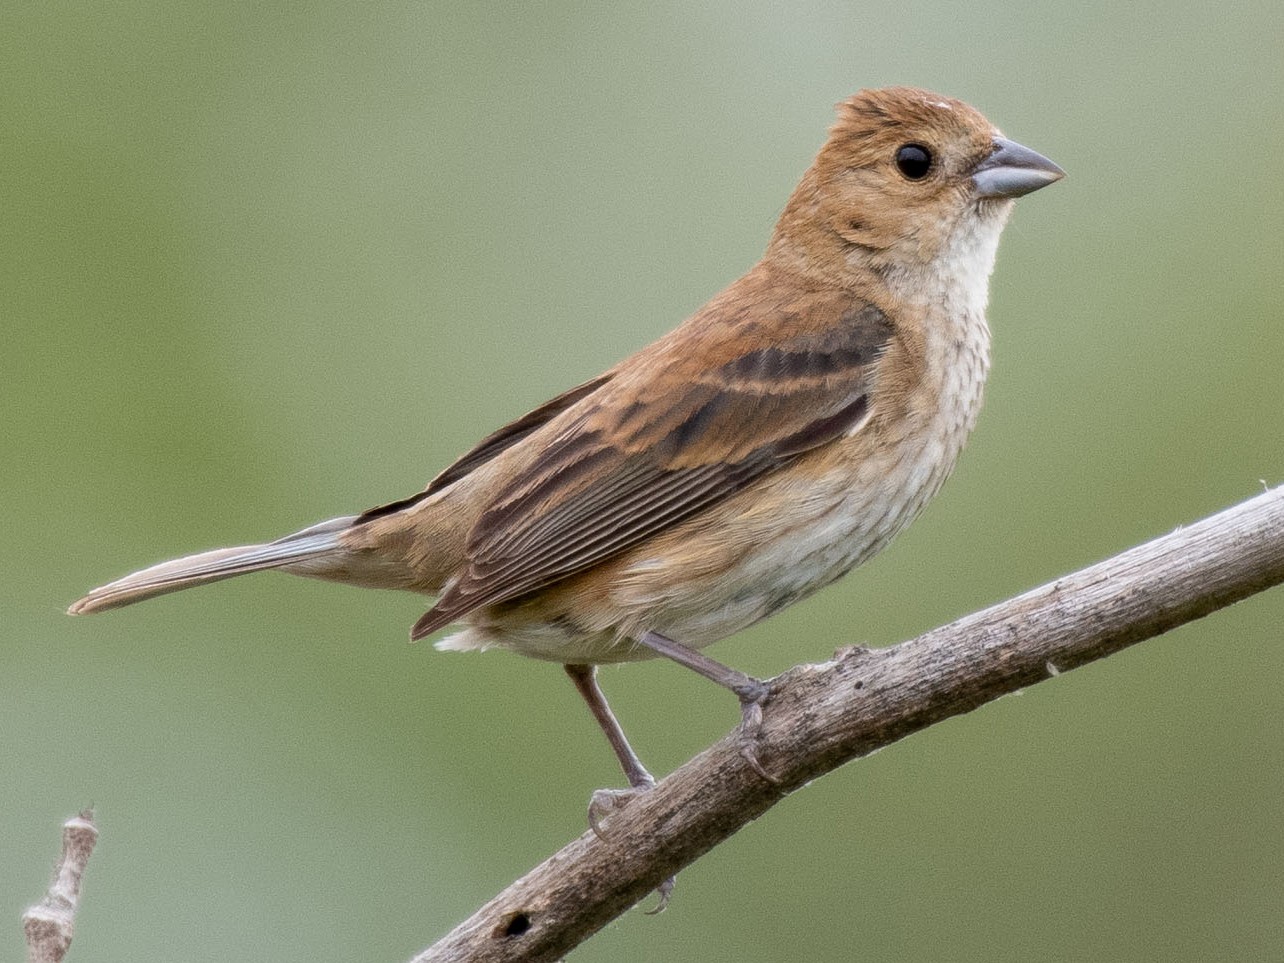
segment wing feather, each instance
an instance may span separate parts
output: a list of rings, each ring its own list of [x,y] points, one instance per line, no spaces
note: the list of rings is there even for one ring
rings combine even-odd
[[[477,608],[526,595],[598,563],[706,509],[802,454],[843,435],[869,416],[876,366],[894,335],[894,324],[875,306],[848,302],[834,324],[817,324],[770,343],[752,342],[717,365],[700,369],[690,360],[675,356],[671,374],[664,384],[678,389],[657,395],[652,380],[620,366],[611,382],[567,412],[562,428],[547,441],[545,450],[510,481],[481,516],[467,539],[467,566],[412,631],[417,639]]]

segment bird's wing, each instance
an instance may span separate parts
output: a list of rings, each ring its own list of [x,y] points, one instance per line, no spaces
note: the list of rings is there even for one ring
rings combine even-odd
[[[411,633],[419,639],[476,608],[521,596],[585,569],[713,505],[803,453],[831,441],[858,426],[869,415],[874,369],[894,334],[893,324],[878,307],[848,302],[826,325],[811,317],[801,331],[790,334],[788,324],[761,325],[759,330],[784,331],[784,337],[725,339],[714,354],[722,360],[710,366],[707,352],[661,355],[664,366],[620,366],[608,387],[566,415],[562,429],[547,441],[542,452],[505,485],[479,519],[466,541],[466,566]]]

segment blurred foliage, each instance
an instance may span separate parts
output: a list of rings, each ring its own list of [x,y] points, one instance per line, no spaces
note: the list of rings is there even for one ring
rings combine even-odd
[[[405,959],[582,828],[589,791],[619,781],[607,748],[557,667],[504,656],[444,656],[403,642],[421,601],[264,575],[99,618],[69,621],[61,609],[86,588],[165,556],[274,535],[408,493],[480,435],[664,332],[754,261],[789,190],[823,139],[833,102],[862,86],[912,82],[964,98],[1070,171],[1068,180],[1019,204],[992,285],[995,369],[980,429],[943,497],[884,556],[839,586],[714,651],[732,664],[766,675],[853,641],[894,642],[1196,518],[1282,480],[1284,156],[1284,8],[1275,2],[1120,5],[761,3],[573,4],[62,2],[5,6],[0,66],[4,432],[0,732],[0,946],[20,956],[19,912],[46,885],[61,819],[94,802],[104,835],[88,874],[75,960]],[[967,959],[1280,959],[1284,954],[1283,594],[1280,590],[935,729],[821,781],[682,874],[672,908],[659,919],[629,913],[575,956],[595,960]],[[735,723],[732,700],[670,665],[649,664],[605,671],[604,685],[647,760],[666,772]]]

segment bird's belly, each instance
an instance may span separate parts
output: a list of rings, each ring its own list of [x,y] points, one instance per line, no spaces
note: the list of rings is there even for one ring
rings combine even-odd
[[[664,556],[641,560],[624,572],[616,593],[626,607],[648,613],[652,629],[693,647],[703,647],[760,620],[816,592],[878,553],[919,513],[943,481],[954,461],[934,447],[894,460],[881,471],[867,463],[856,479],[841,468],[798,486],[796,476],[782,485],[775,518],[756,512],[710,534],[707,541],[697,537],[678,545]],[[699,576],[699,567],[689,563],[703,551],[729,559],[724,569]],[[669,578],[647,579],[652,569],[662,572]],[[685,569],[695,569],[690,578],[674,577]],[[729,545],[744,548],[727,553]]]

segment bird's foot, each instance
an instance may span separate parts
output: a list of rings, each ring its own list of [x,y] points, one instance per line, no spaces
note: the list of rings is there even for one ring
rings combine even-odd
[[[762,706],[771,695],[770,685],[743,672],[725,665],[695,650],[657,633],[649,631],[641,634],[638,640],[641,645],[686,667],[734,693],[740,701],[742,715],[741,734],[741,753],[754,771],[769,783],[778,784],[779,780],[771,776],[762,765],[757,753],[762,721]]]
[[[780,782],[765,769],[758,755],[763,717],[763,704],[770,698],[771,690],[769,683],[747,676],[746,680],[731,687],[740,702],[741,710],[741,724],[739,728],[740,752],[752,769],[764,780],[774,785]]]
[[[649,784],[636,785],[626,789],[599,789],[593,792],[588,809],[588,822],[593,834],[606,843],[609,839],[603,823],[613,814],[623,809],[633,800],[643,793],[648,792],[655,786],[653,778]]]
[[[627,789],[601,789],[594,791],[591,797],[588,810],[588,823],[594,835],[604,842],[610,842],[604,822],[613,814],[621,810],[638,797],[654,788],[656,782],[648,773],[645,779]],[[657,915],[665,910],[669,902],[676,883],[676,876],[670,876],[657,887],[658,903],[651,909],[646,911],[647,915]]]

